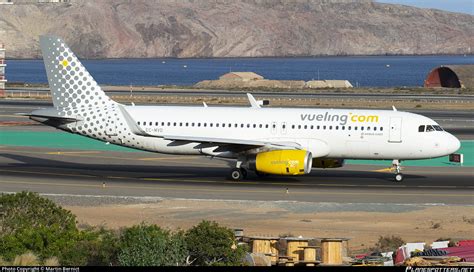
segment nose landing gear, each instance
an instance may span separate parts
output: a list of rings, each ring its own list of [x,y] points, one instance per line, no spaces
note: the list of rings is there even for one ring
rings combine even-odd
[[[395,182],[402,182],[404,178],[403,174],[401,172],[400,161],[398,160],[393,160],[392,164],[392,168],[396,169],[395,170]]]

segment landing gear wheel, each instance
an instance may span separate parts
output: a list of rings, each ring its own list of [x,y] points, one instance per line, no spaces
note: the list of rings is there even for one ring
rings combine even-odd
[[[402,182],[404,177],[403,176],[401,173],[399,173],[395,175],[395,182]]]
[[[243,177],[243,173],[242,173],[241,169],[237,168],[233,169],[232,170],[230,176],[232,180],[236,181],[240,181]]]

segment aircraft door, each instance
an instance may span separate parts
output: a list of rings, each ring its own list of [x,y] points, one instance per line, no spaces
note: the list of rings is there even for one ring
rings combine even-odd
[[[399,143],[402,142],[401,136],[402,118],[400,117],[392,117],[390,118],[389,137],[389,142],[395,143]]]

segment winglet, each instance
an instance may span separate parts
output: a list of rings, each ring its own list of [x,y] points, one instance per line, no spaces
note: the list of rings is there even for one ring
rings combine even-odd
[[[203,105],[206,109],[208,107],[207,103],[203,101]]]
[[[393,105],[392,106],[393,111],[397,111],[396,107]]]
[[[261,107],[259,103],[257,101],[253,96],[252,94],[248,93],[247,94],[248,98],[252,108],[259,108]]]

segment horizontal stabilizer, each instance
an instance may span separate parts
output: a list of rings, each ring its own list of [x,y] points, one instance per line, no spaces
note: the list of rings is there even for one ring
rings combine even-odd
[[[77,116],[65,116],[64,112],[58,112],[55,108],[52,108],[48,109],[43,109],[35,110],[32,112],[27,114],[23,114],[23,116],[27,116],[31,119],[37,118],[52,119],[59,120],[65,122],[73,122],[82,121],[82,118],[81,118]]]

